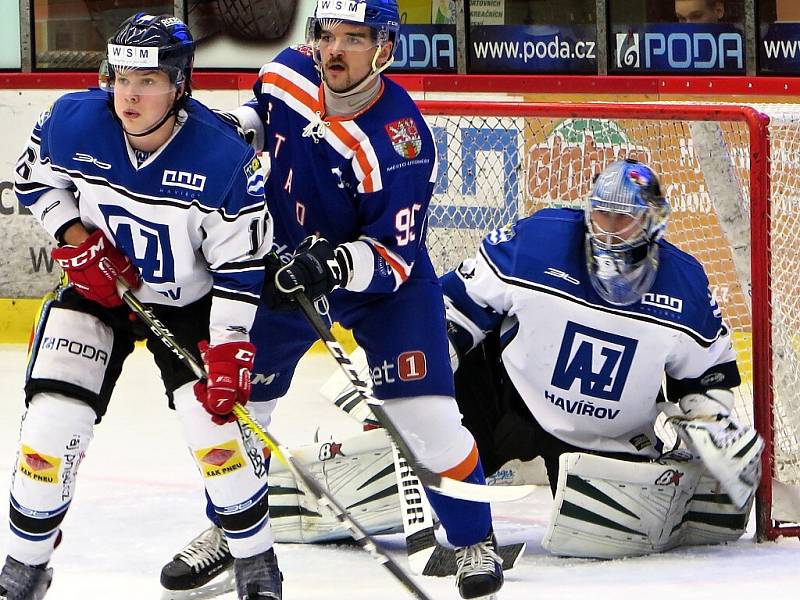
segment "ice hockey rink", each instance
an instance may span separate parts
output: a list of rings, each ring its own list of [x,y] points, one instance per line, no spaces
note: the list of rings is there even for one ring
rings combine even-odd
[[[162,592],[158,581],[161,565],[206,525],[201,480],[181,439],[175,416],[167,408],[161,386],[146,350],[138,347],[127,365],[103,423],[96,428],[94,441],[81,468],[75,499],[63,525],[64,539],[51,561],[55,576],[47,600],[159,599]],[[528,549],[515,569],[507,573],[500,600],[591,599],[714,599],[741,598],[796,599],[800,594],[800,541],[754,544],[752,526],[743,539],[728,546],[683,548],[658,556],[610,561],[562,559],[548,555],[540,547],[548,515],[550,496],[544,487],[541,492],[521,502],[494,506],[495,528],[501,544],[527,540]],[[399,600],[412,597],[380,565],[358,547],[339,544],[319,546],[289,544],[276,547],[284,580],[284,600]],[[289,396],[277,407],[272,430],[287,445],[310,443],[317,428],[339,434],[357,431],[359,427],[320,397],[318,389],[336,367],[326,354],[312,354],[304,358]],[[22,401],[25,347],[0,344],[0,384],[2,412],[0,423],[0,476],[4,498],[14,463]],[[453,579],[417,578],[418,583],[436,600],[458,599]],[[377,538],[405,566],[402,535]],[[0,529],[0,551],[5,554],[9,532],[5,522]],[[233,592],[219,598],[235,599]]]

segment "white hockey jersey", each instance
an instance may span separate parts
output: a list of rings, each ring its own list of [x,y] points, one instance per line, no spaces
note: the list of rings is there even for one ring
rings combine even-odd
[[[203,105],[191,99],[179,115],[179,125],[167,143],[140,164],[112,111],[106,91],[92,90],[64,95],[39,118],[16,169],[15,190],[20,200],[54,237],[79,219],[89,230],[101,229],[120,250],[132,259],[142,278],[142,287],[134,293],[145,303],[183,306],[213,293],[210,338],[211,344],[247,339],[263,284],[263,255],[271,245],[272,225],[265,205],[263,174],[257,157],[235,132]]]
[[[653,430],[664,374],[667,378],[667,396],[676,401],[683,394],[712,387],[727,388],[740,384],[729,331],[722,319],[720,310],[708,291],[708,281],[702,266],[692,257],[664,241],[659,242],[659,268],[653,288],[637,303],[624,307],[611,305],[597,295],[588,279],[583,211],[571,209],[545,209],[508,227],[492,232],[484,240],[477,255],[443,278],[449,320],[467,330],[477,345],[489,330],[500,329],[503,363],[512,382],[541,427],[563,441],[584,449],[656,456],[660,445]]]

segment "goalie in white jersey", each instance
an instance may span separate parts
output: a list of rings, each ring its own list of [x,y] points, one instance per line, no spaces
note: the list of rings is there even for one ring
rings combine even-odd
[[[16,169],[15,193],[59,243],[52,253],[70,282],[45,303],[35,330],[25,385],[27,410],[21,427],[19,451],[10,493],[10,535],[8,555],[0,575],[0,598],[7,600],[40,600],[50,585],[53,570],[46,566],[60,537],[61,524],[73,498],[78,467],[107,408],[114,387],[137,338],[146,339],[214,507],[229,538],[241,590],[257,590],[264,579],[272,590],[279,581],[267,519],[266,471],[261,448],[231,422],[214,423],[206,410],[247,400],[254,347],[248,340],[263,282],[263,256],[273,237],[260,166],[253,150],[207,108],[190,97],[194,42],[185,25],[176,17],[138,14],[125,21],[108,43],[108,62],[101,70],[102,89],[63,95],[40,117]],[[117,293],[121,281],[174,333],[177,342],[203,359],[209,376],[202,383],[160,340],[137,322]]]
[[[556,501],[554,517],[544,543],[559,554],[606,556],[644,553],[691,541],[718,541],[742,535],[760,473],[761,437],[733,419],[733,389],[741,383],[729,330],[713,297],[709,294],[707,277],[699,261],[662,239],[670,208],[652,171],[640,162],[626,160],[613,163],[596,176],[584,210],[547,208],[485,237],[476,256],[443,278],[450,338],[455,350],[457,397],[466,424],[475,437],[488,475],[510,460],[543,457]],[[661,455],[663,445],[653,427],[662,409],[699,461],[675,464],[649,463]],[[641,484],[651,497],[662,496],[665,521],[675,520],[665,533],[664,520],[649,527],[645,502],[614,497],[624,482]],[[725,527],[704,537],[685,530],[684,514],[721,511],[730,515]],[[700,462],[717,486],[716,505],[698,508],[689,503],[697,500],[696,486],[703,478]],[[616,536],[634,542],[608,542]]]

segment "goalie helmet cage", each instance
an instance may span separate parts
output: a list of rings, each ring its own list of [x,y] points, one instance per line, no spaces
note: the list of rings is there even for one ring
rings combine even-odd
[[[594,175],[611,162],[629,156],[652,166],[673,209],[665,238],[698,258],[708,273],[711,293],[731,328],[743,383],[736,391],[736,413],[741,421],[754,425],[766,440],[762,479],[756,498],[757,540],[800,535],[800,331],[800,134],[800,106],[657,103],[562,103],[554,104],[457,101],[419,101],[419,105],[434,134],[439,165],[429,217],[428,248],[438,272],[457,267],[461,260],[474,254],[482,235],[545,206],[580,206]],[[679,299],[651,298],[668,310],[680,310]],[[413,146],[419,139],[411,130],[405,142]],[[397,149],[406,157],[410,149]]]

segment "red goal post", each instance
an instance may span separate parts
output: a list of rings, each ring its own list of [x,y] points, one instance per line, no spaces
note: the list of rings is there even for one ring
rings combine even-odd
[[[794,308],[794,297],[800,295],[800,199],[800,108],[787,105],[744,106],[740,105],[661,103],[518,103],[458,101],[418,101],[433,131],[439,160],[439,171],[431,210],[428,246],[438,270],[451,269],[474,252],[482,234],[544,206],[578,205],[587,192],[592,175],[614,160],[628,156],[647,162],[657,173],[673,210],[666,238],[698,258],[705,266],[712,289],[732,330],[743,382],[737,392],[737,416],[756,427],[768,443],[762,461],[764,472],[757,496],[757,539],[773,539],[783,535],[800,536],[800,396],[800,305]]]

